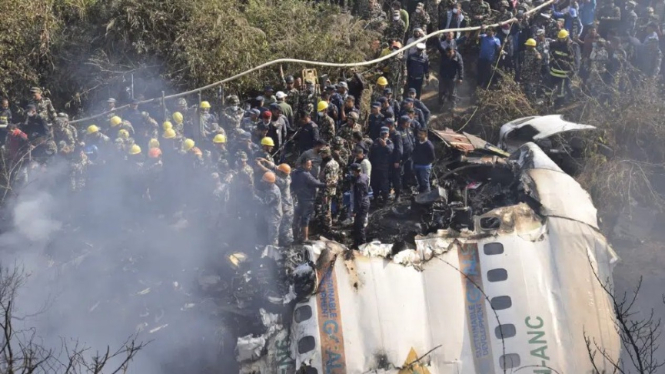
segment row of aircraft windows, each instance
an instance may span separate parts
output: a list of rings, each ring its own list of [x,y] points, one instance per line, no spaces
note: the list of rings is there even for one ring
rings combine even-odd
[[[510,369],[520,367],[521,361],[519,354],[515,353],[500,355],[499,362],[501,369]],[[500,340],[510,338],[516,336],[516,328],[514,324],[507,323],[499,325],[495,329],[495,337]],[[491,306],[495,311],[508,309],[513,305],[510,296],[498,296],[490,299]],[[497,268],[487,271],[486,275],[489,282],[500,282],[508,280],[507,270],[502,268]],[[493,243],[486,243],[483,247],[484,254],[489,256],[496,255],[504,254],[504,247],[502,243],[495,242]]]

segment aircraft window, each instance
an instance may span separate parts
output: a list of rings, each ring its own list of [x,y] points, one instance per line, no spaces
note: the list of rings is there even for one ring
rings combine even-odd
[[[296,323],[300,323],[304,321],[309,320],[312,316],[312,310],[310,306],[309,305],[305,305],[298,308],[294,311],[294,318],[296,322]]]
[[[512,301],[510,297],[508,296],[500,296],[492,298],[490,302],[493,309],[496,310],[502,310],[510,308],[512,305]]]
[[[303,354],[313,350],[315,347],[315,340],[313,336],[305,336],[298,341],[298,353]]]
[[[485,255],[495,255],[502,254],[504,251],[503,244],[496,242],[498,243],[488,243],[483,246],[484,251]]]
[[[516,335],[516,329],[514,324],[504,324],[497,326],[495,329],[495,335],[497,339],[508,338],[512,337]]]
[[[515,353],[510,353],[512,354],[508,354],[500,356],[500,365],[501,369],[507,369],[516,368],[520,367],[521,362],[520,357],[519,355]]]
[[[487,277],[490,282],[494,282],[505,281],[508,277],[507,271],[505,269],[499,268],[497,269],[493,269],[488,271],[487,273]]]

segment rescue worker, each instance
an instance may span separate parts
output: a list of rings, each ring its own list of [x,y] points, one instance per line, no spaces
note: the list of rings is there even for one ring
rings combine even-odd
[[[372,102],[377,102],[383,95],[384,90],[385,90],[389,83],[387,79],[388,78],[382,77],[377,78],[376,85],[373,90],[372,96],[371,98]]]
[[[410,16],[409,26],[412,32],[416,29],[420,29],[422,30],[427,29],[430,22],[430,16],[425,9],[423,2],[419,2],[416,7],[415,11]]]
[[[495,35],[494,28],[486,28],[483,26],[482,31],[485,31],[479,35],[480,41],[480,53],[478,59],[477,69],[478,79],[478,85],[483,88],[488,88],[492,80],[492,74],[493,66],[499,54],[501,46],[501,42]],[[475,0],[472,4],[483,3],[483,0]]]
[[[410,99],[413,101],[413,105],[414,109],[420,110],[423,116],[423,121],[422,125],[427,126],[431,113],[431,112],[427,107],[420,99],[416,98],[417,91],[413,88],[409,88],[407,92],[407,100]]]
[[[470,26],[481,26],[489,20],[492,14],[490,5],[483,0],[471,0],[469,6]]]
[[[280,109],[281,114],[285,116],[287,120],[287,129],[292,130],[295,123],[294,120],[294,115],[293,108],[286,100],[287,94],[281,91],[278,91],[275,96],[277,101],[276,102]]]
[[[298,147],[301,153],[309,149],[313,148],[315,143],[320,140],[319,129],[318,125],[311,121],[311,114],[305,110],[300,113],[300,129],[296,135]]]
[[[390,158],[391,165],[390,166],[390,180],[394,193],[395,202],[398,202],[401,194],[402,186],[401,182],[402,178],[401,172],[402,168],[401,162],[403,157],[403,148],[402,137],[396,130],[394,121],[387,126],[389,130],[389,138],[393,145],[393,149]],[[401,125],[404,122],[410,123],[411,119],[407,116],[402,116],[399,121]]]
[[[301,121],[303,117],[303,113],[308,113],[311,119],[312,112],[315,110],[315,105],[317,104],[318,100],[315,90],[315,82],[311,79],[305,79],[305,89],[300,93],[298,101],[298,110]]]
[[[54,142],[58,145],[59,151],[62,151],[62,147],[66,147],[70,150],[73,150],[76,145],[77,135],[73,130],[72,132],[73,127],[67,123],[67,119],[66,114],[60,113],[56,119],[53,128],[53,134]]]
[[[404,38],[405,33],[407,28],[405,22],[401,19],[399,11],[393,11],[391,20],[389,24],[384,31],[384,41],[390,42],[395,40],[402,41]]]
[[[255,154],[255,158],[259,158],[263,159],[272,164],[271,170],[274,166],[275,162],[271,153],[275,145],[273,139],[269,137],[265,137],[260,142],[261,146],[261,150]]]
[[[8,131],[8,125],[12,123],[12,114],[11,110],[9,106],[9,101],[7,98],[3,98],[0,102],[0,144],[4,144]]]
[[[429,60],[425,52],[426,47],[425,43],[418,43],[417,45],[418,53],[412,54],[407,58],[407,70],[408,80],[407,82],[408,88],[414,88],[416,92],[416,98],[420,100],[420,96],[423,84],[426,79],[429,80]]]
[[[415,144],[416,138],[411,127],[411,118],[405,119],[407,118],[402,117],[399,128],[397,129],[397,133],[401,137],[402,149],[401,167],[402,183],[402,188],[410,188],[415,179],[413,168],[413,163],[412,156]]]
[[[433,144],[427,138],[427,129],[419,129],[417,133],[418,138],[415,144],[412,157],[414,170],[419,192],[421,193],[430,191],[430,176],[433,163],[435,159],[435,152]]]
[[[550,44],[550,74],[552,81],[552,86],[554,90],[554,94],[557,98],[557,101],[563,102],[566,96],[572,97],[572,91],[570,86],[571,78],[575,71],[575,67],[576,55],[573,43],[569,38],[569,34],[567,30],[563,29],[557,34],[557,40]]]
[[[56,118],[56,111],[53,106],[50,100],[43,97],[42,93],[42,89],[38,87],[33,87],[30,91],[32,94],[32,99],[29,104],[34,105],[36,109],[37,114],[48,124],[53,123]]]
[[[229,95],[226,100],[228,105],[222,112],[220,120],[220,124],[227,134],[233,133],[234,130],[240,127],[240,124],[243,119],[244,115],[244,110],[239,106],[240,102],[237,95]]]
[[[84,139],[86,145],[94,145],[100,148],[103,146],[109,145],[111,139],[105,135],[100,131],[99,127],[93,124],[87,127],[86,132]]]
[[[354,162],[349,168],[352,174],[351,196],[353,210],[352,213],[354,219],[353,224],[353,244],[355,249],[366,242],[366,229],[370,205],[369,192],[369,177],[361,172],[361,166]]]
[[[523,52],[521,69],[520,74],[520,79],[525,93],[528,99],[532,101],[536,100],[537,85],[539,84],[541,73],[542,60],[540,53],[536,50],[537,44],[534,38],[529,38],[524,45],[528,48]]]
[[[350,143],[353,141],[353,132],[362,132],[362,126],[358,122],[358,113],[354,111],[349,113],[346,123],[339,130],[338,134],[341,138]]]
[[[295,229],[299,240],[305,241],[309,240],[309,224],[315,209],[315,200],[318,188],[326,187],[325,183],[320,182],[311,174],[312,168],[312,161],[306,158],[300,161],[300,167],[295,170],[292,177],[292,189],[296,199],[294,222]]]
[[[338,162],[340,165],[340,169],[345,169],[349,161],[351,155],[350,148],[347,143],[342,137],[336,136],[333,140],[331,144],[331,150],[333,153],[333,157],[336,152],[339,156]]]
[[[223,134],[217,134],[213,139],[213,144],[214,146],[211,152],[211,160],[214,167],[213,168],[221,173],[225,173],[229,166],[229,152],[226,147],[227,141],[227,137]]]
[[[178,112],[174,112],[172,116],[173,122],[173,128],[176,132],[178,135],[182,136],[184,133],[184,117],[182,113]]]
[[[264,217],[267,228],[268,245],[279,246],[280,226],[282,219],[282,201],[280,189],[276,184],[276,177],[275,173],[271,171],[266,171],[262,177],[262,188],[259,190],[260,196],[255,195],[255,199],[261,202],[265,209],[260,216]]]
[[[337,194],[337,186],[339,179],[340,168],[338,163],[332,156],[330,148],[326,147],[321,150],[320,154],[323,163],[320,174],[318,179],[326,185],[321,194],[320,208],[317,215],[321,218],[321,225],[327,234],[332,232],[332,202],[335,198]]]
[[[297,111],[299,107],[299,100],[300,94],[299,90],[295,86],[295,81],[293,76],[289,75],[284,79],[285,87],[286,98],[285,100],[290,106],[294,111]]]
[[[316,123],[318,124],[320,137],[323,141],[330,142],[335,136],[336,129],[335,122],[327,113],[328,107],[328,103],[324,101],[320,101],[317,105],[317,119]]]
[[[376,139],[370,150],[369,159],[373,167],[371,183],[372,190],[380,204],[385,204],[388,200],[390,184],[391,166],[394,167],[392,156],[394,148],[392,141],[389,138],[389,127],[382,127],[380,133],[380,137]]]
[[[203,155],[201,151],[196,145],[195,140],[188,138],[183,141],[182,149],[184,153],[188,160],[190,166],[196,169],[203,167],[204,165]]]
[[[367,124],[367,128],[366,132],[371,139],[377,139],[380,135],[380,130],[383,125],[385,118],[380,111],[382,105],[378,102],[374,102],[371,107],[371,112],[368,119]]]
[[[291,168],[288,164],[284,163],[277,166],[276,171],[277,178],[275,183],[279,187],[282,200],[282,220],[280,226],[279,244],[283,246],[289,246],[294,242],[293,232],[294,204],[291,192],[291,176],[290,178]]]
[[[296,162],[296,165],[301,165],[305,159],[310,159],[312,162],[312,175],[314,178],[318,178],[320,171],[322,160],[320,153],[321,149],[329,145],[325,141],[318,139],[315,143],[314,147],[302,153]]]
[[[38,159],[43,162],[46,161],[46,157],[54,155],[57,153],[57,147],[53,142],[50,129],[45,119],[37,113],[37,107],[33,104],[29,104],[26,109],[27,114],[26,119],[22,127],[22,131],[26,133],[31,144],[34,148],[31,153],[33,157]]]
[[[447,47],[444,54],[441,58],[439,68],[439,79],[438,102],[442,105],[448,102],[452,110],[456,107],[457,99],[457,88],[462,82],[464,78],[464,64],[461,54],[453,47]]]

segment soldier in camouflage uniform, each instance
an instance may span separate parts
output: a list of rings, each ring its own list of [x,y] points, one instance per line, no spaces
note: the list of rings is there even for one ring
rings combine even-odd
[[[60,149],[62,153],[64,153],[65,158],[69,160],[70,164],[70,172],[69,176],[70,180],[70,190],[73,192],[80,192],[85,188],[86,184],[87,168],[91,163],[85,154],[85,153],[75,147],[70,147],[66,146]]]
[[[438,30],[439,8],[436,0],[425,0],[425,10],[430,18],[431,29],[423,28],[425,33],[429,32],[433,32]]]
[[[331,149],[326,147],[321,150],[320,153],[324,163],[320,171],[319,180],[327,185],[320,193],[320,204],[316,206],[318,207],[317,217],[319,217],[321,226],[326,232],[331,232],[332,228],[332,211],[331,207],[333,199],[335,199],[337,192],[337,186],[340,174],[340,169],[339,165],[332,156]]]
[[[239,107],[239,100],[238,96],[234,95],[230,95],[227,99],[229,106],[224,109],[221,115],[220,124],[227,134],[233,133],[235,129],[239,128],[244,116],[244,110]]]
[[[418,3],[414,13],[411,16],[409,24],[411,34],[415,29],[427,30],[430,21],[430,16],[425,9],[423,3]]]
[[[384,31],[384,40],[389,43],[394,40],[401,41],[405,38],[404,37],[406,31],[406,27],[405,22],[401,19],[399,11],[392,11],[392,18],[386,29]]]
[[[315,122],[319,127],[319,135],[322,140],[329,142],[335,137],[335,122],[327,113],[328,107],[329,107],[328,103],[324,101],[320,101],[317,105],[317,111],[318,109],[317,117]]]
[[[300,94],[298,100],[298,113],[302,113],[305,112],[311,115],[316,107],[317,101],[317,94],[316,96],[314,81],[307,79],[305,82],[305,89]]]
[[[540,81],[542,62],[542,57],[536,48],[537,42],[533,39],[528,39],[525,44],[528,47],[521,53],[523,54],[520,75],[520,79],[526,95],[529,100],[535,101],[536,97],[536,88]]]
[[[353,141],[353,133],[357,131],[362,133],[362,126],[357,122],[359,117],[357,112],[354,111],[349,113],[347,117],[347,122],[339,129],[338,136],[345,140],[350,145]]]
[[[371,0],[367,1],[363,1],[361,5],[360,13],[360,17],[368,21],[366,28],[372,30],[382,33],[386,25],[387,16],[381,7],[381,4],[376,0]]]
[[[66,114],[60,113],[57,117],[53,127],[53,134],[54,140],[58,146],[59,151],[62,151],[61,145],[68,147],[69,149],[73,149],[76,145],[77,135],[75,128],[68,123],[68,118]]]
[[[388,60],[388,72],[386,75],[386,77],[390,83],[393,94],[396,100],[403,96],[403,89],[406,84],[407,71],[405,62],[404,57],[404,52],[400,52],[399,54]]]
[[[284,79],[285,87],[286,87],[283,92],[286,93],[287,96],[285,100],[291,107],[294,111],[297,110],[299,104],[298,103],[300,95],[299,90],[294,87],[295,81],[293,76],[289,75]]]
[[[31,88],[32,98],[30,104],[35,105],[38,115],[44,119],[48,124],[52,124],[56,119],[56,112],[50,100],[42,97],[42,90],[38,87]]]
[[[351,156],[350,147],[350,143],[346,142],[342,137],[336,136],[332,141],[331,148],[333,155],[337,154],[339,155],[339,159],[336,158],[339,164],[341,169],[345,169],[349,161]]]
[[[480,26],[485,23],[489,23],[492,12],[489,4],[482,0],[471,0],[469,7],[470,22],[470,26]]]
[[[512,18],[513,18],[513,13],[509,10],[510,5],[507,0],[502,0],[500,3],[498,14],[496,18],[497,23],[498,22],[502,22],[507,21]]]

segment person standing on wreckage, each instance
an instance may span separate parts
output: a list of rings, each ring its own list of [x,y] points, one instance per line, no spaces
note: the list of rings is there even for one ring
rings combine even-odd
[[[262,215],[265,220],[267,229],[268,245],[279,246],[280,228],[283,213],[282,208],[282,201],[280,189],[276,184],[276,177],[275,173],[271,171],[267,171],[263,175],[260,186],[259,192],[260,196],[254,194],[254,199],[260,202],[263,206],[265,208]]]
[[[373,144],[370,151],[370,162],[373,166],[371,185],[372,189],[379,204],[384,204],[388,201],[390,185],[390,177],[392,162],[392,155],[394,147],[393,143],[389,138],[389,127],[382,127],[379,138]]]
[[[351,197],[353,209],[353,248],[358,249],[359,245],[366,243],[366,228],[368,220],[368,215],[370,206],[369,191],[369,177],[363,173],[360,164],[356,163],[352,163],[349,168],[351,173]]]

